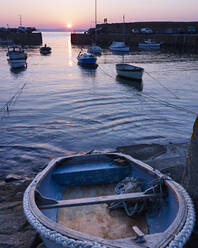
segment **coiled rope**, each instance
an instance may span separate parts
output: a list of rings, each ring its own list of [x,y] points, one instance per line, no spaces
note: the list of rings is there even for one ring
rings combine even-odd
[[[57,247],[64,248],[106,248],[106,246],[93,242],[76,240],[66,237],[59,233],[48,228],[41,223],[32,213],[29,206],[29,193],[32,186],[34,186],[37,180],[37,177],[39,177],[39,173],[34,180],[30,185],[29,185],[24,194],[23,203],[24,212],[26,217],[29,222],[33,227],[41,236],[43,238],[51,242],[56,243]],[[176,186],[179,190],[182,195],[187,205],[187,213],[185,222],[182,229],[176,234],[175,235],[169,243],[169,244],[162,247],[173,248],[183,248],[185,244],[188,240],[191,234],[194,227],[195,221],[195,213],[194,206],[191,199],[189,195],[186,191],[182,186],[175,182],[174,182]]]

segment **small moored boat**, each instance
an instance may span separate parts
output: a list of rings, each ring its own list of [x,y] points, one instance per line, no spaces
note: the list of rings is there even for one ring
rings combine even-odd
[[[143,42],[138,43],[138,47],[141,48],[158,49],[161,47],[161,43],[153,41],[154,40],[149,39],[147,40],[146,40]]]
[[[129,46],[128,48],[125,44],[125,42],[117,42],[113,41],[109,48],[111,51],[125,52],[129,52]]]
[[[44,46],[40,48],[40,53],[44,55],[50,54],[51,52],[51,47],[50,47],[45,44]]]
[[[101,55],[102,54],[102,50],[101,47],[98,46],[94,44],[90,47],[89,47],[87,51],[89,52],[87,53],[91,53],[97,55]]]
[[[83,53],[80,51],[77,57],[78,63],[84,65],[92,65],[96,64],[97,58],[94,54],[88,53]]]
[[[24,48],[23,50],[22,46],[18,45],[11,45],[13,46],[8,46],[7,56],[9,57],[9,60],[20,60],[18,59],[26,60],[27,58],[27,53],[25,53]]]
[[[47,248],[82,247],[133,248],[150,247],[161,248],[165,247],[174,248],[177,243],[181,248],[186,243],[193,229],[195,218],[193,204],[189,196],[183,187],[150,166],[127,155],[119,153],[102,153],[100,154],[90,154],[58,158],[51,161],[47,167],[36,177],[26,190],[24,196],[24,211],[27,218],[30,223],[40,235],[44,243]]]
[[[135,66],[128,64],[116,64],[116,68],[117,74],[121,77],[123,77],[131,79],[142,80],[142,78],[144,70],[143,68]]]

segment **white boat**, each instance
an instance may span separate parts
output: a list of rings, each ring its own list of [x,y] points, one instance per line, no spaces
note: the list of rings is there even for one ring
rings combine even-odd
[[[195,221],[195,215],[193,203],[190,197],[183,187],[165,175],[146,164],[125,154],[117,153],[102,153],[98,154],[91,154],[71,156],[53,159],[43,171],[39,173],[26,190],[24,194],[23,204],[25,216],[34,229],[38,232],[47,248],[144,248],[182,248],[185,244],[192,233]]]
[[[111,51],[127,52],[129,51],[129,46],[128,48],[125,44],[125,42],[119,42],[113,41],[109,48]]]
[[[26,60],[27,58],[27,53],[25,53],[24,48],[23,50],[22,46],[18,45],[14,45],[12,46],[8,46],[8,50],[7,55],[8,56],[10,60],[16,60],[21,59]]]
[[[98,46],[94,44],[90,47],[89,47],[87,51],[88,51],[88,53],[96,54],[97,55],[101,55],[102,51],[101,47]]]
[[[12,69],[25,68],[27,67],[27,63],[25,59],[8,59],[9,64]]]
[[[82,53],[81,50],[77,57],[78,63],[80,64],[87,65],[91,65],[96,64],[97,58],[94,54],[88,53]]]
[[[146,40],[143,42],[138,43],[138,47],[141,48],[158,48],[159,49],[161,45],[161,43],[153,41],[151,39],[147,39],[149,40]]]
[[[128,64],[116,64],[116,69],[118,76],[119,76],[131,79],[142,80],[142,78],[144,70],[143,68],[135,66]]]

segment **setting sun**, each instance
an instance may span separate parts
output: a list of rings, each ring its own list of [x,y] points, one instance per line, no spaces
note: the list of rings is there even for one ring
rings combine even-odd
[[[69,22],[67,25],[67,28],[71,28],[72,26]]]

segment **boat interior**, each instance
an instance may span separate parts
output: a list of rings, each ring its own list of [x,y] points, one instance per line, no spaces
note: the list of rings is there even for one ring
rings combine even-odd
[[[45,175],[40,181],[35,192],[35,200],[38,207],[45,216],[62,226],[81,233],[109,240],[116,240],[158,233],[165,231],[174,220],[178,210],[178,204],[173,191],[166,186],[163,179],[158,178],[152,171],[132,161],[114,154],[94,154],[90,155],[64,158],[54,164],[47,170],[44,171]]]

